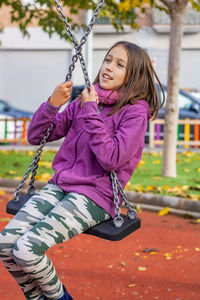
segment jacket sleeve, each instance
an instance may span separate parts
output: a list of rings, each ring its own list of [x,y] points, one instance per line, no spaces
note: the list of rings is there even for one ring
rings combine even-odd
[[[125,108],[117,130],[116,131],[113,136],[110,136],[98,112],[97,106],[95,102],[86,102],[83,106],[82,116],[84,120],[84,127],[87,132],[89,136],[89,144],[99,163],[106,171],[111,171],[117,169],[128,161],[134,156],[132,155],[137,155],[138,151],[138,147],[143,147],[144,143],[144,138],[147,127],[147,110],[144,106],[140,104],[136,105],[132,105],[127,108]]]
[[[39,145],[45,134],[50,125],[54,122],[54,126],[52,132],[48,138],[48,142],[57,140],[65,136],[67,133],[71,125],[74,113],[74,111],[75,101],[74,101],[65,108],[65,110],[60,113],[58,113],[60,107],[55,107],[49,104],[48,100],[47,102],[42,103],[41,105],[35,113],[32,119],[27,132],[27,138],[29,143],[35,145]]]

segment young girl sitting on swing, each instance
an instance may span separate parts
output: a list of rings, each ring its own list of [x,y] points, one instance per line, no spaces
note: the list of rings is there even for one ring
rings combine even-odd
[[[20,286],[26,299],[68,299],[72,298],[60,280],[51,261],[44,253],[51,247],[63,242],[87,230],[88,228],[115,216],[115,206],[113,200],[113,194],[110,176],[110,172],[114,170],[123,188],[131,177],[142,155],[148,120],[157,116],[160,105],[154,81],[155,77],[162,89],[160,82],[155,72],[149,57],[143,49],[133,43],[122,41],[113,45],[106,55],[99,72],[90,90],[84,89],[80,97],[66,106],[65,110],[58,114],[59,109],[70,100],[72,82],[66,82],[57,86],[49,99],[41,105],[34,115],[28,130],[28,141],[34,145],[39,145],[47,129],[54,119],[54,127],[48,141],[54,141],[65,137],[64,141],[54,159],[52,166],[55,172],[53,177],[46,186],[34,194],[2,231],[0,237],[0,258],[4,265]]]

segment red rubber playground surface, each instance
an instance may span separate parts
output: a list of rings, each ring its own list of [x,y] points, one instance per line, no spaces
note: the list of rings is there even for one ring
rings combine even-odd
[[[142,299],[149,300],[153,299],[168,300],[200,300],[200,224],[193,220],[171,215],[161,216],[155,213],[142,211],[139,215],[142,221],[142,228],[136,232],[119,242],[112,242],[82,234],[65,243],[54,247],[49,250],[48,254],[54,263],[58,273],[61,279],[75,300],[97,299],[102,300],[127,300]],[[4,268],[2,264],[0,266],[0,300],[20,300],[24,299],[23,295],[14,280]],[[10,216],[5,213],[6,200],[12,196],[5,194],[0,196],[0,231],[6,224]]]

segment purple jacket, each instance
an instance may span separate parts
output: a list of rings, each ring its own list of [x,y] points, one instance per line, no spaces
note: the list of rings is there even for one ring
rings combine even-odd
[[[150,117],[150,112],[149,107],[146,101],[140,100],[137,104],[133,105],[128,104],[121,110],[110,116],[106,116],[112,109],[114,105],[105,105],[101,115],[99,114],[96,102],[86,102],[81,109],[80,100],[71,102],[62,113],[58,113],[60,107],[54,107],[50,105],[48,101],[42,104],[35,113],[28,129],[28,142],[38,146],[51,122],[55,119],[55,128],[47,141],[53,141],[66,137],[55,157],[52,166],[55,171],[53,178],[49,181],[54,183],[61,187],[65,192],[74,192],[86,195],[103,208],[113,217],[115,216],[115,208],[113,198],[112,184],[110,178],[110,171],[114,170],[123,188],[124,188],[134,171],[141,158],[142,152],[144,145],[144,138],[147,127],[147,122]],[[120,206],[122,201],[120,197]]]

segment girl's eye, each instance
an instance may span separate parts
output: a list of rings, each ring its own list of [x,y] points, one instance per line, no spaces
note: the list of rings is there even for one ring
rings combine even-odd
[[[121,67],[123,67],[125,66],[119,63],[117,64]]]
[[[108,62],[111,60],[107,58],[104,60]]]

